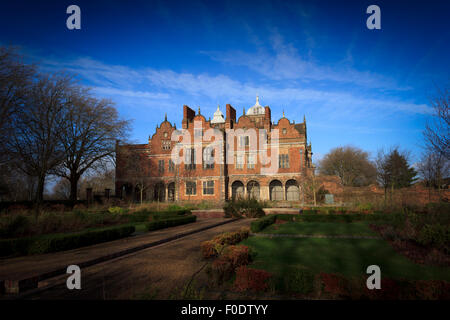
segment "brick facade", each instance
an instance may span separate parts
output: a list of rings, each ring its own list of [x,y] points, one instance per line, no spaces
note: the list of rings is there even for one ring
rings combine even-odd
[[[156,132],[149,138],[148,144],[130,145],[116,144],[116,195],[120,197],[136,197],[138,182],[145,186],[143,193],[145,200],[176,201],[195,201],[208,200],[220,202],[236,197],[253,197],[263,200],[278,200],[303,201],[302,182],[307,175],[313,174],[311,145],[307,144],[306,121],[296,124],[283,116],[277,123],[272,122],[270,108],[260,106],[257,98],[256,104],[236,120],[236,110],[227,103],[224,118],[218,107],[213,120],[207,120],[198,109],[197,113],[186,105],[183,106],[182,130],[179,130],[166,119],[156,128]],[[277,169],[269,174],[265,171],[271,164],[263,164],[265,153],[277,161],[273,165]],[[214,161],[213,165],[206,165],[202,154],[208,146]],[[195,160],[195,164],[190,165],[185,162],[169,164],[173,158],[173,154],[179,154],[181,161]],[[275,145],[278,147],[280,157],[276,158]],[[182,136],[189,134],[191,141],[185,140]],[[277,131],[279,139],[275,140]]]

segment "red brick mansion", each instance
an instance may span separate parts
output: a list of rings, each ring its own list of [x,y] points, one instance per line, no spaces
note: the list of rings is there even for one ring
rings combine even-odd
[[[311,145],[307,143],[306,121],[297,124],[284,116],[276,123],[272,121],[270,108],[261,106],[258,97],[254,106],[237,119],[235,109],[227,103],[225,117],[218,107],[212,118],[207,120],[200,112],[200,107],[197,113],[186,105],[183,106],[182,128],[178,129],[166,119],[156,128],[156,132],[151,136],[146,144],[116,144],[116,195],[123,198],[165,201],[199,201],[203,200],[222,201],[240,197],[252,197],[263,200],[274,200],[301,201],[303,196],[302,183],[306,177],[313,174]]]

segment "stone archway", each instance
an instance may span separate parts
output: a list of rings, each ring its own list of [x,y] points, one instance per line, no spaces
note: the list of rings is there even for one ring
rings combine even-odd
[[[168,201],[171,202],[175,201],[175,182],[172,182],[168,184]]]
[[[287,181],[285,185],[286,199],[288,201],[299,201],[300,199],[300,191],[299,186],[296,180],[292,179],[291,179]]]
[[[244,198],[244,185],[241,181],[237,180],[232,183],[232,199],[235,199]]]
[[[256,181],[252,180],[247,183],[247,192],[248,198],[253,199],[259,200],[260,198],[260,184]]]
[[[272,180],[269,185],[270,200],[273,201],[282,201],[283,199],[283,188],[282,183],[278,180]]]
[[[165,200],[165,188],[164,183],[160,182],[156,184],[154,188],[154,199],[155,201],[164,202]]]

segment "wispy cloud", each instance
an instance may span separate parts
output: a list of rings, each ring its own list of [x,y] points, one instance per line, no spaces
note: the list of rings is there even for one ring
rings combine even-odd
[[[284,41],[281,35],[274,30],[270,40],[270,49],[263,46],[258,46],[256,51],[252,53],[241,51],[200,51],[204,54],[216,61],[234,66],[244,66],[271,80],[300,80],[329,81],[354,85],[371,88],[380,88],[392,90],[409,90],[409,87],[401,87],[392,79],[383,75],[368,71],[360,71],[348,66],[348,63],[341,63],[331,66],[325,66],[317,63],[311,56],[307,59],[301,56],[296,48],[291,44]],[[351,55],[347,51],[347,56],[342,62],[348,62]]]
[[[170,70],[158,70],[150,68],[133,69],[127,66],[115,65],[108,65],[90,58],[81,58],[76,60],[63,62],[47,61],[43,64],[48,68],[62,68],[78,74],[96,88],[97,92],[102,95],[146,99],[156,102],[168,102],[169,98],[177,101],[181,96],[187,102],[192,101],[196,104],[211,103],[215,105],[219,102],[247,106],[249,101],[253,101],[256,94],[264,98],[264,103],[281,107],[292,109],[299,105],[313,107],[331,119],[346,116],[353,118],[372,116],[374,117],[387,116],[397,112],[416,114],[431,114],[431,108],[424,104],[417,104],[405,101],[395,97],[384,96],[377,98],[370,98],[343,90],[314,89],[303,87],[275,84],[261,83],[257,81],[251,82],[240,81],[223,74],[212,75],[204,73],[195,74]]]

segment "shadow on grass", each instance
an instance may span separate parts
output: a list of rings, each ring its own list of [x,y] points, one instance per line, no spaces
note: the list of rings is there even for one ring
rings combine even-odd
[[[307,238],[266,238],[252,237],[241,243],[247,245],[258,253],[252,265],[256,268],[264,269],[278,275],[282,276],[289,272],[291,266],[301,266],[309,268],[314,272],[338,273],[349,277],[367,275],[366,270],[369,265],[378,265],[381,269],[382,277],[387,277],[395,279],[426,279],[450,280],[450,268],[424,266],[416,264],[395,252],[384,240],[362,239],[329,239]]]

